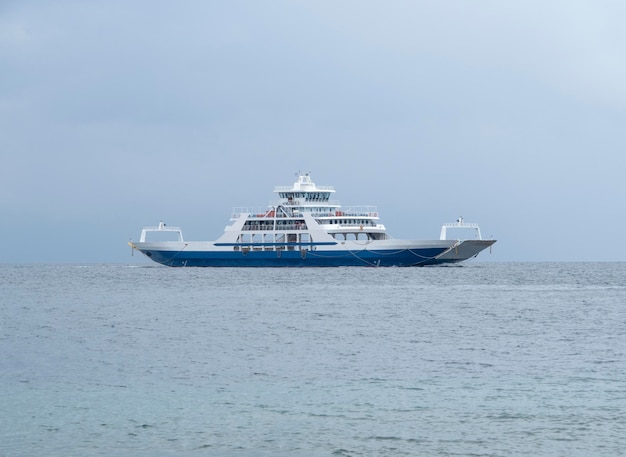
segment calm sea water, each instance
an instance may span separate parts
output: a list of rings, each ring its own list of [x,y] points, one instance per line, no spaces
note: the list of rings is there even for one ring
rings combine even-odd
[[[417,456],[616,456],[626,451],[626,263],[469,263],[462,267],[437,268],[239,269],[173,269],[156,266],[93,265],[0,265],[0,456]]]

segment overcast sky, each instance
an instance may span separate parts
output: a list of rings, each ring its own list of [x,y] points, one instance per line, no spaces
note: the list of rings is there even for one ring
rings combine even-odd
[[[212,240],[220,236],[234,206],[266,207],[275,185],[291,185],[298,170],[309,171],[318,185],[334,185],[343,205],[376,205],[389,233],[396,238],[438,238],[441,224],[461,217],[480,224],[484,235],[500,240],[482,261],[626,261],[626,246],[621,240],[626,221],[626,3],[621,0],[504,1],[499,0],[277,1],[7,1],[0,2],[0,262],[148,262],[140,256],[131,257],[127,241],[138,239],[142,227],[163,221],[183,228],[186,239]]]

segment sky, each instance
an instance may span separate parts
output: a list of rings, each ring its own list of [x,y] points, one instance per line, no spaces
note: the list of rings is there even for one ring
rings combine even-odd
[[[394,238],[437,239],[442,224],[459,218],[480,224],[483,237],[498,239],[492,250],[479,255],[481,261],[626,261],[626,247],[619,236],[626,225],[626,3],[620,0],[569,0],[506,2],[499,0],[403,0],[179,1],[2,1],[0,9],[0,263],[148,263],[142,255],[131,256],[128,240],[138,240],[142,227],[162,221],[182,228],[187,240],[214,240],[222,234],[234,206],[262,208],[274,199],[274,186],[293,184],[297,171],[308,171],[317,185],[334,185],[342,205],[374,205]]]

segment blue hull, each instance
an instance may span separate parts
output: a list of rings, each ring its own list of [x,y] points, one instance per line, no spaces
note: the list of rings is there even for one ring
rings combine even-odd
[[[268,251],[256,251],[252,250],[246,253],[240,251],[224,252],[191,251],[187,252],[180,251],[140,250],[153,261],[167,266],[178,267],[328,267],[351,266],[377,266],[386,267],[395,266],[402,267],[436,265],[441,263],[435,258],[442,253],[446,248],[438,248],[410,249],[387,251],[364,250],[360,251],[302,251],[298,250]]]

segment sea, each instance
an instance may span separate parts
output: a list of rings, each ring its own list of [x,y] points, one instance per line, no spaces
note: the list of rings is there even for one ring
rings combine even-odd
[[[617,456],[626,454],[626,263],[519,263],[471,261],[461,266],[410,268],[168,268],[154,264],[0,265],[0,456],[278,457],[387,456]]]

